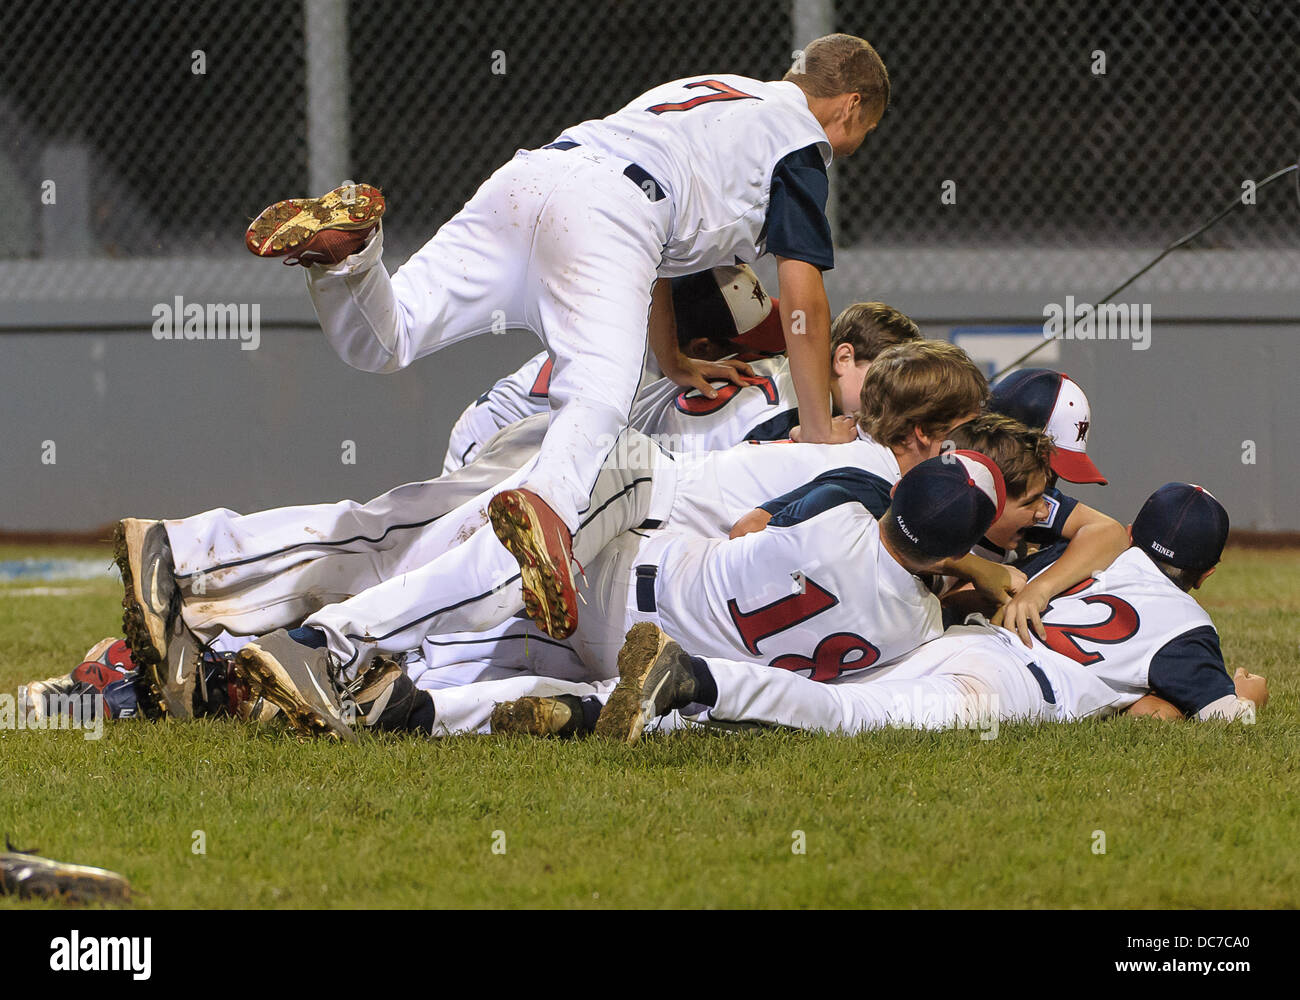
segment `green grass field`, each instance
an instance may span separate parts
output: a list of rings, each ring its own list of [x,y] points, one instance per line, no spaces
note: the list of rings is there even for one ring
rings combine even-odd
[[[283,730],[254,731],[231,722],[110,724],[97,742],[76,731],[0,731],[0,832],[51,857],[117,869],[133,880],[139,907],[1283,907],[1300,905],[1300,789],[1299,552],[1233,551],[1199,596],[1217,622],[1228,662],[1269,676],[1272,700],[1252,728],[1123,719],[1070,726],[1006,727],[990,742],[967,730],[932,734],[894,731],[851,739],[776,733],[723,736],[686,733],[653,738],[636,748],[481,737],[440,741],[365,737],[359,747],[300,742]],[[120,633],[120,589],[106,581],[0,585],[0,691],[13,695],[19,682],[69,671],[95,639]],[[31,555],[109,558],[107,550],[0,548],[0,561]],[[1094,831],[1105,831],[1105,854],[1094,853]],[[807,853],[794,854],[795,831],[803,831]],[[7,900],[0,907],[50,906]],[[199,830],[207,853],[193,853]]]

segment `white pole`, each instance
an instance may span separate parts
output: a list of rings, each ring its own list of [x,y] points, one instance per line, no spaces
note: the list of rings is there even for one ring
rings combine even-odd
[[[304,37],[305,47],[308,165],[309,188],[314,195],[320,195],[353,178],[348,176],[350,158],[348,108],[349,102],[347,17],[346,0],[304,0]]]
[[[810,41],[834,32],[834,0],[792,0],[791,15],[792,35],[791,60],[794,52],[800,50]],[[828,173],[829,188],[827,214],[833,237],[838,241],[838,203],[835,165]]]

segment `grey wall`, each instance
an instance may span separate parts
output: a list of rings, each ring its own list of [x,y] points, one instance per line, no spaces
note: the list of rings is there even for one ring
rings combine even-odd
[[[0,335],[0,414],[5,430],[0,476],[5,488],[0,529],[82,531],[128,514],[176,516],[220,505],[246,511],[289,503],[368,497],[402,482],[438,474],[448,428],[465,404],[539,348],[526,333],[487,337],[451,348],[393,376],[367,375],[342,365],[319,333],[305,329],[266,328],[259,351],[241,351],[235,342],[158,342],[147,333],[53,333]],[[1084,385],[1094,409],[1089,452],[1111,481],[1109,488],[1080,487],[1078,497],[1127,520],[1153,488],[1173,478],[1201,482],[1223,499],[1239,528],[1300,531],[1300,480],[1294,443],[1296,378],[1300,370],[1300,324],[1171,323],[1156,326],[1150,351],[1133,351],[1124,343],[1065,344],[1058,366]],[[343,440],[356,441],[356,465],[341,463]],[[41,464],[42,441],[55,441],[56,464]],[[1255,441],[1256,463],[1243,465],[1243,441]],[[946,336],[951,324],[926,323],[927,335]]]
[[[541,347],[531,335],[507,334],[448,349],[409,370],[388,377],[357,372],[342,364],[319,332],[263,326],[261,348],[242,352],[237,342],[159,342],[148,333],[53,333],[0,335],[0,415],[5,431],[0,473],[3,490],[0,529],[73,531],[93,528],[126,515],[179,516],[220,505],[246,511],[287,504],[350,498],[363,500],[401,483],[439,474],[448,430],[465,404]],[[341,463],[343,440],[356,442],[356,465]],[[55,441],[56,464],[42,465],[42,441]]]

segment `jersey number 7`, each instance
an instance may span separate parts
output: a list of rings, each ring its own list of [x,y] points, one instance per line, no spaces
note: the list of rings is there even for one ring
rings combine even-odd
[[[703,94],[683,102],[658,104],[646,109],[651,113],[658,115],[669,112],[686,111],[704,104],[719,101],[727,101],[745,99],[759,99],[754,95],[744,93],[718,80],[709,79],[685,84],[685,89],[708,88],[714,93]]]

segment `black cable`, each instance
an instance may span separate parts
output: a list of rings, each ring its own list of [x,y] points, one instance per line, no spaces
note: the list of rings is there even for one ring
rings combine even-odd
[[[1169,245],[1157,256],[1116,288],[1098,300],[1094,306],[1111,300],[1149,271],[1169,254],[1194,240],[1244,204],[1239,195],[1230,205],[1194,231]],[[1047,338],[993,376],[995,381],[1013,369],[1018,367],[1056,338]],[[1256,185],[1256,193],[1275,180],[1291,172],[1297,172],[1297,192],[1300,197],[1300,161],[1275,172]]]

